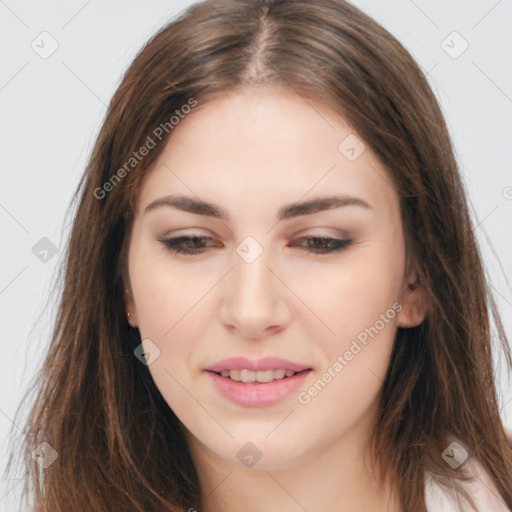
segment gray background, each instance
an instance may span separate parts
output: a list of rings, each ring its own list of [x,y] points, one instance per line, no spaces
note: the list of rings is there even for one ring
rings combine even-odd
[[[61,259],[64,239],[68,232],[66,210],[85,164],[109,101],[125,69],[144,42],[169,19],[192,2],[164,0],[141,1],[55,0],[40,2],[33,0],[0,0],[0,42],[2,50],[0,72],[0,223],[2,243],[0,271],[0,315],[2,328],[0,370],[0,472],[5,467],[8,430],[12,427],[15,409],[27,384],[38,368],[49,339],[49,326],[54,311],[47,297]],[[473,207],[479,240],[508,335],[512,338],[512,295],[509,283],[512,275],[512,242],[510,226],[512,217],[512,65],[512,2],[508,0],[428,0],[356,0],[355,4],[380,22],[404,44],[426,73],[445,113]],[[501,409],[505,424],[512,428],[512,391],[500,353],[497,363]],[[7,491],[0,485],[0,510],[8,510],[4,496]],[[52,44],[59,46],[49,57],[43,53],[52,50]]]

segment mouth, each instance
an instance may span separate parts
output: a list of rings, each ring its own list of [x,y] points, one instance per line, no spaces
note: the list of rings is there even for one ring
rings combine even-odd
[[[210,376],[215,389],[226,399],[242,407],[266,407],[291,398],[293,394],[304,382],[313,369],[307,365],[299,362],[295,362],[275,356],[268,356],[256,360],[240,356],[235,356],[217,362],[205,368],[205,373]]]
[[[297,371],[279,368],[259,371],[243,369],[226,369],[219,371],[206,370],[205,373],[211,377],[214,387],[218,393],[230,402],[246,408],[261,408],[276,405],[285,400],[290,400],[303,384],[305,380],[312,371],[310,368]]]

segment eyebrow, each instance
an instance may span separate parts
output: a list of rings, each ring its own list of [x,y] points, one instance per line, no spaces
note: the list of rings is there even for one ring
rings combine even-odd
[[[290,203],[280,208],[277,215],[279,221],[341,207],[354,206],[370,209],[373,209],[367,202],[360,198],[346,195],[338,195],[334,196],[319,197],[308,201]],[[144,214],[164,206],[170,207],[194,214],[212,217],[223,220],[229,220],[229,216],[227,212],[217,205],[187,196],[179,195],[170,195],[158,198],[149,204],[144,210]]]

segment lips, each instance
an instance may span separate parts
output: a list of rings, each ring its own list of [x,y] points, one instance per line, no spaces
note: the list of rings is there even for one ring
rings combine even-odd
[[[216,362],[204,369],[209,376],[215,387],[222,396],[232,402],[244,407],[265,407],[275,404],[291,396],[302,384],[312,370],[311,366],[290,361],[277,357],[267,357],[256,360],[252,360],[242,357],[233,357]]]

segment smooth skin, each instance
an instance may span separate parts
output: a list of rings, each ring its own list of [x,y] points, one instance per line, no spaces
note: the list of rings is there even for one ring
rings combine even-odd
[[[390,486],[380,490],[370,471],[366,452],[371,428],[377,417],[379,395],[389,363],[397,328],[418,326],[427,315],[424,288],[411,286],[417,279],[414,271],[406,275],[406,255],[399,199],[386,170],[367,146],[353,162],[338,148],[344,139],[355,131],[325,103],[308,101],[286,88],[244,87],[198,105],[173,131],[164,149],[143,180],[129,246],[129,280],[125,300],[131,326],[139,327],[144,348],[160,354],[147,366],[164,399],[186,427],[190,447],[204,491],[203,501],[195,507],[205,512],[299,512],[400,511]],[[234,355],[255,359],[275,355],[313,368],[299,391],[308,390],[349,347],[359,334],[374,324],[397,302],[403,307],[308,404],[299,403],[296,392],[270,407],[244,407],[225,399],[215,388],[205,366]],[[352,204],[277,221],[276,214],[286,204],[334,195],[353,196],[367,203],[368,207]],[[218,205],[228,216],[222,219],[162,206],[145,211],[150,202],[167,195],[183,195]],[[185,235],[212,238],[183,246],[203,252],[191,255],[174,253],[161,240]],[[264,251],[250,264],[236,252],[238,245],[250,235]],[[338,252],[313,253],[326,245],[301,238],[311,236],[353,241]],[[245,467],[236,454],[250,441],[263,456],[252,468]]]

